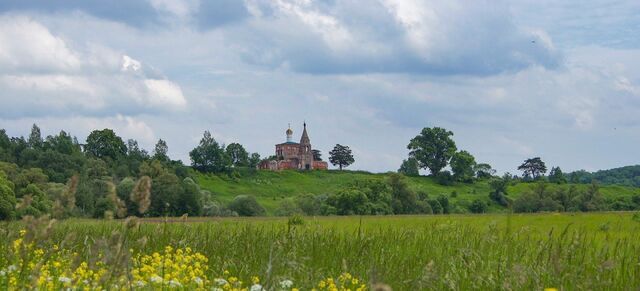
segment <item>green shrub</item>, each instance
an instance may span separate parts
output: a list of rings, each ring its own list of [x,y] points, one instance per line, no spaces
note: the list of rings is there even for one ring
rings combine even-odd
[[[488,207],[487,203],[479,199],[475,199],[468,207],[469,211],[470,211],[473,213],[484,213],[487,211]]]
[[[228,208],[233,211],[234,211],[240,216],[265,216],[266,212],[265,208],[259,204],[254,196],[248,195],[238,195],[229,203]]]

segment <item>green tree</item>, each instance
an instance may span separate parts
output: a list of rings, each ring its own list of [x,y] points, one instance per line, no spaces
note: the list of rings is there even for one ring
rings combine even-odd
[[[29,147],[34,149],[38,149],[42,148],[44,142],[42,137],[40,128],[35,124],[33,124],[29,137],[27,142],[28,142]]]
[[[465,182],[473,182],[474,173],[474,169],[476,165],[475,158],[468,152],[463,150],[455,153],[451,159],[451,168],[453,172],[454,179]]]
[[[235,211],[238,215],[243,216],[265,216],[266,212],[265,208],[259,204],[254,196],[248,195],[238,195],[229,203],[228,208],[233,211]]]
[[[229,167],[230,161],[225,152],[224,148],[219,145],[211,135],[209,131],[205,131],[202,139],[197,147],[192,150],[189,154],[192,162],[192,166],[197,170],[204,172],[223,172]]]
[[[368,198],[363,192],[358,189],[350,188],[352,189],[344,189],[333,195],[329,196],[327,203],[336,208],[338,215],[363,215],[370,214],[370,206]]]
[[[391,174],[388,181],[390,189],[391,189],[392,205],[391,205],[395,214],[410,214],[416,212],[417,198],[417,194],[409,188],[409,187],[404,176],[400,174]]]
[[[171,160],[168,156],[168,146],[165,140],[159,139],[154,148],[154,152],[153,158],[162,162],[167,162]]]
[[[85,149],[86,152],[95,157],[102,158],[110,158],[111,160],[115,160],[119,157],[125,155],[127,151],[127,147],[121,138],[115,134],[114,130],[108,129],[104,129],[102,130],[95,130],[91,132],[87,138]]]
[[[244,167],[249,165],[249,154],[241,144],[237,143],[232,143],[226,146],[226,155],[230,158],[231,164],[235,167]]]
[[[180,211],[187,214],[191,216],[200,216],[202,213],[203,204],[202,206],[202,194],[199,185],[191,178],[187,177],[182,181],[183,190],[178,202]]]
[[[329,152],[330,158],[329,156],[329,160],[334,166],[338,165],[341,171],[343,167],[347,167],[355,162],[351,149],[347,146],[341,145],[337,143],[333,150]]]
[[[418,161],[413,157],[409,157],[408,159],[404,160],[403,161],[399,169],[398,168],[398,173],[402,174],[406,176],[411,176],[416,177],[414,176],[419,176],[419,170]]]
[[[524,161],[517,169],[523,171],[523,177],[526,179],[531,179],[535,180],[542,176],[546,173],[547,169],[545,164],[540,157],[534,157],[536,158],[531,158]]]
[[[13,188],[15,186],[7,179],[6,174],[2,171],[0,171],[0,220],[9,220],[15,218],[15,210],[16,200]]]
[[[256,168],[260,162],[261,160],[260,154],[258,153],[252,153],[249,159],[249,167],[252,168]]]
[[[312,151],[313,156],[313,160],[316,161],[322,161],[322,154],[320,150],[314,149]]]
[[[410,151],[410,156],[416,158],[421,168],[429,169],[432,175],[437,175],[447,164],[457,150],[455,143],[451,138],[454,134],[451,132],[439,127],[434,127],[432,128],[424,128],[419,135],[413,138],[407,147]]]
[[[473,213],[483,213],[487,212],[488,208],[488,207],[487,203],[479,199],[475,199],[469,206],[469,210]]]
[[[567,182],[567,178],[566,177],[560,168],[561,167],[553,167],[550,171],[548,179],[549,179],[549,182],[559,184],[563,184]]]
[[[485,163],[478,163],[474,168],[475,173],[477,178],[480,179],[485,179],[490,178],[494,176],[496,172],[489,164]]]

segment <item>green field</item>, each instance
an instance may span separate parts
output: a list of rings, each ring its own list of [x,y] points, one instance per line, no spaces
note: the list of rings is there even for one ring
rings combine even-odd
[[[341,171],[313,171],[309,172],[289,171],[274,172],[270,171],[244,171],[239,178],[231,178],[226,175],[221,175],[194,173],[197,181],[202,189],[212,192],[215,198],[223,202],[228,202],[238,195],[254,195],[260,204],[266,208],[271,215],[282,199],[303,194],[332,194],[344,188],[357,181],[370,179],[379,180],[387,178],[389,174],[375,174],[363,172]],[[456,183],[451,186],[438,185],[432,177],[420,176],[422,177],[406,177],[410,187],[417,192],[425,192],[431,197],[442,195],[447,195],[453,204],[465,202],[469,203],[477,198],[489,202],[489,196],[490,188],[487,181],[481,181],[473,183]],[[640,194],[640,188],[612,185],[602,185],[599,190],[605,198],[624,197]],[[509,197],[516,198],[522,193],[534,187],[535,183],[520,183],[509,187]],[[490,212],[503,212],[507,210],[491,203]],[[553,184],[547,184],[550,191],[560,187],[568,188],[570,184],[559,185]],[[590,185],[584,184],[577,184],[578,189],[585,189]],[[451,197],[451,193],[455,191],[458,197]]]
[[[53,244],[77,253],[80,260],[96,261],[96,253],[106,253],[102,260],[114,260],[121,254],[161,252],[166,246],[189,247],[209,258],[207,275],[210,279],[223,277],[225,269],[245,282],[257,275],[268,290],[278,290],[277,285],[284,280],[291,280],[302,290],[309,290],[324,278],[337,276],[347,271],[369,285],[380,282],[390,285],[395,290],[499,290],[541,290],[547,286],[566,290],[636,290],[640,284],[640,217],[633,217],[633,213],[576,213],[572,214],[546,214],[512,215],[505,214],[469,215],[345,217],[305,217],[302,225],[291,225],[286,218],[238,218],[148,219],[130,228],[125,227],[122,221],[92,220],[65,220],[48,229],[45,221],[40,229],[29,222],[29,233],[41,233],[36,243],[50,252]],[[21,222],[6,223],[1,231],[2,249],[0,269],[6,270],[12,256],[11,242],[18,236],[17,231],[26,225]],[[114,272],[130,269],[126,262]],[[0,275],[0,286],[4,284]]]

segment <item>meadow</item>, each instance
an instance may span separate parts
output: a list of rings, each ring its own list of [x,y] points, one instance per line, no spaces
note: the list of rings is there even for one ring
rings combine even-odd
[[[31,248],[40,248],[43,254],[24,258],[32,263],[21,276],[23,282],[48,281],[39,274],[29,277],[29,272],[37,273],[38,266],[48,266],[47,262],[64,254],[74,258],[58,263],[69,270],[49,271],[48,276],[56,283],[55,274],[66,276],[61,284],[77,282],[75,273],[84,262],[102,270],[94,273],[95,284],[113,284],[151,290],[172,287],[171,282],[196,288],[201,285],[189,285],[185,280],[204,280],[211,285],[234,281],[236,285],[220,285],[221,289],[248,288],[258,285],[268,290],[326,290],[343,285],[352,290],[362,287],[381,290],[482,290],[541,290],[545,288],[556,288],[560,290],[636,290],[640,285],[640,215],[626,212],[605,213],[572,213],[403,216],[256,218],[154,218],[138,220],[87,220],[71,219],[52,223],[46,220],[34,220],[26,222],[4,222],[1,231],[0,286],[9,286],[8,267],[20,270],[19,258],[24,251],[15,251],[15,246],[32,244]],[[168,275],[167,257],[186,266]],[[200,253],[187,260],[179,259],[178,253]],[[192,276],[183,276],[181,272],[188,269]],[[120,274],[115,280],[110,273]]]
[[[389,177],[389,173],[372,173],[357,171],[340,171],[336,170],[303,172],[295,171],[282,171],[278,172],[266,171],[245,171],[240,172],[239,177],[230,177],[226,175],[207,174],[196,172],[192,172],[194,177],[201,189],[210,191],[217,200],[227,203],[239,195],[254,195],[259,203],[264,206],[269,215],[273,215],[274,211],[282,200],[304,194],[312,194],[317,195],[335,193],[358,181],[375,180],[382,181]],[[468,204],[477,199],[485,201],[489,206],[489,212],[507,212],[508,209],[491,202],[489,195],[491,189],[487,180],[479,180],[472,183],[466,183],[456,182],[447,186],[439,184],[433,177],[425,176],[418,177],[405,177],[409,187],[413,191],[426,193],[433,198],[443,195],[448,197],[452,204]],[[600,191],[605,199],[611,199],[621,197],[627,197],[640,194],[640,188],[627,186],[613,185],[600,185]],[[535,187],[535,183],[517,183],[508,187],[509,197],[513,199]],[[584,190],[588,188],[589,184],[559,184],[547,183],[548,190],[552,192],[560,188],[567,189],[573,185],[579,190]]]

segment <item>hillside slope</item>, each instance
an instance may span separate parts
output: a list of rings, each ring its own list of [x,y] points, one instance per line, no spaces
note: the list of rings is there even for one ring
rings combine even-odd
[[[202,189],[207,190],[214,194],[215,198],[223,202],[228,202],[238,195],[254,195],[270,214],[283,199],[304,194],[332,194],[360,180],[379,180],[386,179],[389,174],[375,174],[364,172],[340,171],[330,170],[332,171],[313,171],[309,172],[287,171],[276,172],[266,171],[245,171],[237,178],[231,178],[226,175],[217,175],[196,173],[196,178]],[[424,192],[434,198],[440,195],[446,195],[454,205],[465,205],[476,199],[490,201],[488,197],[490,189],[487,181],[480,181],[472,184],[462,183],[456,183],[450,187],[437,184],[432,177],[407,177],[407,181],[411,189],[417,192]],[[640,194],[640,188],[614,185],[606,185],[599,188],[605,198],[627,197]],[[531,189],[536,184],[530,183],[520,183],[509,187],[509,197],[516,198],[522,193]],[[559,185],[553,184],[548,184],[548,189],[552,191],[560,187],[570,188],[570,184]],[[505,210],[503,208],[492,204],[490,211],[496,212]],[[579,189],[585,189],[590,185],[576,184]],[[451,194],[456,191],[456,195]]]

